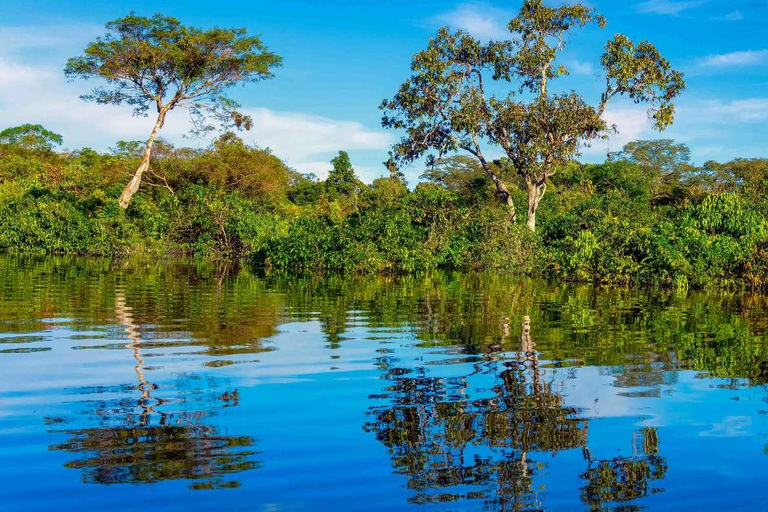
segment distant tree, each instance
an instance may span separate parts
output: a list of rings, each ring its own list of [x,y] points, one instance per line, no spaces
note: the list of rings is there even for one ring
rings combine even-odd
[[[63,142],[62,136],[46,129],[40,125],[25,124],[19,126],[6,128],[0,132],[0,144],[8,144],[38,151],[47,152],[52,151],[54,146],[60,146]]]
[[[355,170],[352,166],[352,162],[349,158],[349,154],[345,151],[339,151],[338,155],[331,159],[332,168],[328,173],[328,179],[325,180],[325,189],[330,197],[350,197],[355,204],[363,184],[355,175]]]
[[[239,83],[259,81],[273,77],[272,70],[281,64],[281,58],[266,49],[259,37],[248,36],[243,28],[227,29],[215,28],[206,30],[184,26],[177,19],[157,14],[150,18],[138,16],[131,12],[128,16],[106,23],[108,33],[87,46],[82,56],[69,59],[65,69],[66,76],[70,79],[100,78],[107,84],[98,86],[81,99],[102,104],[126,104],[133,107],[135,115],[146,116],[152,106],[158,111],[156,121],[145,146],[141,163],[120,197],[120,206],[127,209],[133,195],[138,191],[143,174],[149,166],[153,144],[170,110],[181,107],[189,110],[196,130],[205,131],[213,128],[206,121],[207,115],[222,123],[231,123],[238,127],[250,128],[252,122],[250,118],[237,112],[238,104],[224,95],[225,90]]]
[[[500,146],[525,184],[528,194],[528,227],[535,231],[537,208],[545,192],[548,180],[563,165],[576,156],[586,143],[605,136],[609,128],[603,116],[608,103],[617,96],[626,96],[637,103],[650,103],[649,114],[658,130],[662,130],[673,122],[674,114],[673,101],[685,87],[682,74],[672,69],[669,63],[651,43],[643,41],[637,44],[618,33],[606,45],[601,59],[605,88],[598,103],[592,105],[575,93],[550,93],[550,80],[568,74],[566,67],[555,62],[559,53],[564,50],[571,30],[593,24],[603,27],[606,21],[592,8],[578,4],[549,8],[540,0],[525,0],[517,17],[508,24],[512,40],[483,44],[465,32],[441,28],[425,49],[414,56],[412,64],[413,75],[402,84],[394,98],[382,103],[384,127],[405,130],[405,136],[393,147],[389,163],[390,169],[435,152],[440,156],[462,150],[477,158],[496,188],[499,199],[509,207],[511,221],[516,219],[515,208],[507,185],[483,154],[485,145]],[[486,88],[492,82],[515,85],[505,96],[488,95]]]
[[[268,150],[247,144],[233,132],[226,132],[215,139],[210,149],[199,158],[198,166],[206,171],[205,179],[207,183],[231,191],[235,190],[250,198],[257,198],[264,203],[273,203],[285,198],[293,172],[288,166]]]
[[[657,139],[653,140],[638,140],[627,143],[620,152],[609,154],[609,161],[622,161],[629,162],[638,166],[646,173],[652,185],[651,189],[654,203],[662,203],[678,200],[685,195],[685,189],[691,177],[697,170],[691,163],[691,153],[687,145],[676,142],[670,139]]]
[[[377,208],[391,208],[395,207],[408,196],[409,191],[404,181],[395,176],[389,176],[387,177],[381,177],[374,180],[367,192],[367,200],[368,204]]]
[[[620,152],[610,154],[608,159],[632,162],[646,168],[655,169],[664,174],[669,174],[678,171],[683,167],[690,164],[691,155],[690,150],[685,144],[677,143],[670,139],[656,139],[654,140],[638,140],[627,143]]]
[[[452,155],[437,159],[430,163],[421,178],[440,185],[465,199],[478,198],[484,196],[491,183],[477,159],[467,155]]]
[[[714,192],[737,192],[755,198],[764,199],[768,194],[768,159],[764,158],[738,158],[725,163],[710,161],[705,163],[701,172],[703,179],[706,183],[706,188]]]
[[[326,187],[331,194],[342,195],[352,194],[358,186],[359,181],[356,176],[351,161],[347,152],[343,151],[339,151],[338,155],[331,160],[332,168],[329,173],[326,183]]]
[[[650,197],[654,179],[641,166],[622,160],[605,162],[601,164],[584,164],[581,170],[584,177],[588,179],[591,186],[597,194],[607,194],[613,191],[619,191],[631,199],[641,200],[647,204]]]

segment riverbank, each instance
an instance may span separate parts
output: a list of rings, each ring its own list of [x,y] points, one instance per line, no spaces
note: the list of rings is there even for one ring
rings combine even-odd
[[[65,154],[3,145],[0,157],[0,252],[96,255],[189,255],[217,259],[243,259],[272,271],[356,274],[399,274],[439,270],[488,270],[572,281],[685,288],[717,287],[763,288],[768,280],[768,221],[764,214],[765,195],[748,194],[744,180],[738,187],[716,189],[703,182],[704,169],[671,178],[632,162],[616,161],[598,165],[574,164],[558,173],[540,206],[537,233],[509,221],[510,210],[500,205],[487,178],[466,160],[454,159],[432,168],[412,190],[397,178],[378,178],[370,186],[358,180],[348,161],[338,170],[336,158],[327,181],[298,174],[265,150],[246,145],[229,134],[205,150],[190,150],[161,143],[151,171],[127,211],[119,207],[117,198],[138,155],[132,144],[122,143],[109,154],[86,149]],[[512,192],[515,205],[526,204],[522,186]]]

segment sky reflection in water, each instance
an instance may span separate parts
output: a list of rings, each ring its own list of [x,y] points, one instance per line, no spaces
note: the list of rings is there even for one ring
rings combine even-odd
[[[186,261],[164,262],[5,257],[0,259],[0,467],[5,483],[0,492],[5,510],[81,508],[219,508],[277,510],[316,509],[475,509],[704,508],[752,508],[768,496],[763,475],[767,456],[768,300],[761,295],[679,293],[594,289],[488,275],[437,275],[400,278],[293,278],[262,276],[249,268]]]

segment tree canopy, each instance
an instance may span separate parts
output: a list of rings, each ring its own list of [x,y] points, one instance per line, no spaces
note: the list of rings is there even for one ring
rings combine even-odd
[[[622,160],[634,163],[648,169],[654,169],[666,174],[677,172],[683,167],[690,164],[691,156],[690,149],[684,144],[678,143],[670,139],[657,139],[653,140],[638,140],[627,143],[620,152],[609,154],[610,160]]]
[[[128,16],[106,23],[107,33],[86,47],[82,56],[69,59],[65,68],[65,75],[70,79],[101,78],[105,83],[97,86],[81,98],[103,104],[127,104],[132,106],[136,115],[146,115],[153,106],[159,112],[181,106],[188,108],[198,119],[206,112],[217,114],[220,120],[230,119],[236,124],[249,125],[250,121],[246,116],[232,115],[238,104],[223,95],[224,90],[239,83],[259,81],[273,77],[273,68],[281,66],[281,58],[267,49],[258,36],[249,36],[244,28],[225,29],[221,28],[203,29],[184,26],[175,18],[157,14],[151,17],[143,17],[131,12]],[[198,123],[197,128],[209,128]]]
[[[211,117],[220,124],[228,124],[249,129],[252,123],[251,118],[237,111],[239,105],[225,94],[225,90],[239,83],[255,82],[273,77],[273,69],[281,64],[281,58],[267,49],[258,36],[249,36],[244,28],[225,29],[221,28],[203,29],[184,26],[175,18],[157,14],[149,18],[132,13],[127,16],[107,23],[107,34],[87,46],[83,55],[69,59],[65,68],[65,75],[70,79],[98,78],[102,82],[81,98],[101,104],[126,104],[132,106],[135,115],[146,116],[153,107],[157,112],[157,120],[147,142],[143,160],[121,197],[120,203],[125,209],[139,187],[142,175],[148,169],[153,142],[169,111],[180,107],[189,110],[195,131],[202,132],[216,129],[207,119]]]
[[[426,155],[440,156],[462,150],[476,157],[496,187],[499,198],[509,207],[512,221],[517,217],[508,184],[492,168],[482,150],[489,145],[501,147],[528,190],[528,226],[535,231],[535,215],[549,179],[564,165],[577,156],[584,145],[605,136],[610,128],[603,117],[610,100],[624,95],[635,102],[649,104],[648,112],[655,128],[662,130],[674,120],[674,99],[685,87],[682,74],[674,69],[651,43],[644,41],[636,44],[620,33],[608,41],[601,59],[605,88],[599,100],[591,103],[575,92],[560,93],[550,92],[550,81],[569,73],[565,65],[557,65],[557,56],[565,49],[572,30],[593,24],[603,28],[606,20],[592,8],[580,4],[549,8],[540,0],[525,0],[519,13],[508,25],[510,40],[483,43],[465,32],[441,28],[425,49],[414,56],[411,66],[413,73],[401,86],[393,99],[382,102],[382,126],[405,131],[405,136],[392,147],[389,165],[393,167],[413,162]],[[507,95],[490,94],[487,89],[492,81],[495,89],[507,83]]]
[[[40,151],[51,151],[54,146],[60,146],[63,142],[63,136],[46,129],[41,125],[37,124],[24,124],[19,126],[6,128],[0,132],[0,144],[10,144],[29,149]]]

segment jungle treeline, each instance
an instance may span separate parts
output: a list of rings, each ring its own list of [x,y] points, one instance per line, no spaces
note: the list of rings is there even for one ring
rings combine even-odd
[[[244,258],[272,273],[281,270],[353,274],[422,272],[434,269],[500,271],[588,282],[679,287],[726,286],[762,289],[768,281],[768,159],[741,159],[692,165],[687,146],[665,139],[631,142],[599,164],[573,162],[557,170],[539,208],[538,229],[534,234],[521,222],[511,222],[507,206],[498,201],[497,188],[475,159],[457,154],[428,162],[418,183],[408,184],[396,174],[365,183],[358,178],[347,154],[342,151],[329,163],[327,179],[300,174],[266,149],[244,143],[236,134],[226,133],[202,150],[175,146],[161,139],[157,144],[142,187],[126,210],[117,203],[126,181],[143,157],[143,142],[120,142],[104,153],[85,148],[74,151],[57,150],[62,137],[39,126],[23,126],[0,131],[0,252],[96,255],[152,254],[157,255],[191,254],[217,258]],[[493,162],[495,174],[504,177],[524,218],[525,184],[504,158]]]

